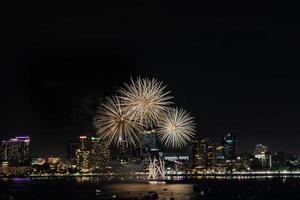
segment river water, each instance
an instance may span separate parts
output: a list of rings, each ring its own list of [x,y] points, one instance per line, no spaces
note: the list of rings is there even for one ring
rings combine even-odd
[[[223,178],[217,178],[181,179],[174,181],[168,181],[167,184],[154,184],[131,182],[106,182],[100,178],[91,178],[83,177],[81,178],[63,178],[29,179],[25,178],[5,179],[0,179],[0,199],[8,199],[12,200],[17,199],[23,200],[30,199],[46,199],[85,200],[92,199],[144,199],[149,193],[154,192],[158,194],[159,199],[169,199],[173,197],[178,200],[201,199],[218,200],[222,199],[245,200],[273,200],[300,199],[300,178],[296,177],[255,177]]]

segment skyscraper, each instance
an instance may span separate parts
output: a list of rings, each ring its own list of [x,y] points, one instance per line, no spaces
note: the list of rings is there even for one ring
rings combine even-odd
[[[80,148],[76,149],[76,165],[77,169],[81,171],[82,172],[89,172],[90,168],[89,164],[90,156],[90,152],[88,147],[88,143],[87,136],[80,136],[79,138],[80,140],[79,147]]]
[[[208,139],[204,139],[200,140],[201,139],[195,139],[193,143],[193,152],[192,156],[194,161],[194,168],[198,169],[202,169],[206,167],[207,165],[207,156],[208,148],[207,150],[208,144]]]
[[[83,150],[87,150],[88,148],[88,141],[87,136],[81,136],[79,137],[80,141],[80,149]]]
[[[254,152],[255,159],[256,157],[260,162],[262,167],[266,166],[267,164],[267,154],[266,156],[267,150],[267,146],[266,146],[262,144],[256,144]]]
[[[119,144],[118,153],[117,158],[121,165],[125,165],[130,163],[131,155],[130,145],[129,144],[127,140],[120,139]]]
[[[209,167],[212,168],[216,166],[217,160],[217,144],[211,144],[207,145],[207,160],[206,164],[208,168]]]
[[[225,160],[224,151],[224,146],[222,145],[217,145],[216,148],[216,158],[217,164],[221,165],[224,164]]]
[[[7,161],[10,165],[17,166],[26,165],[30,165],[30,152],[29,154],[30,148],[30,137],[28,136],[17,136],[19,137],[12,138],[8,140],[3,140],[2,143],[2,159],[3,161]]]
[[[224,147],[224,156],[226,160],[235,160],[237,155],[237,140],[235,135],[232,130],[229,130],[227,134],[224,135],[222,140],[222,144]]]
[[[109,165],[110,161],[110,152],[109,147],[107,143],[101,139],[96,137],[91,137],[90,142],[90,166],[92,170],[97,171],[104,171],[107,166]]]
[[[144,136],[142,146],[143,150],[144,148],[144,153],[145,153],[152,157],[158,157],[159,155],[159,150],[156,141],[156,135],[155,130],[151,130],[153,131],[146,131],[144,132]]]

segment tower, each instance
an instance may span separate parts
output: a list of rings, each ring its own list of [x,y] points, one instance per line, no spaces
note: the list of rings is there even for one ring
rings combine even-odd
[[[203,140],[196,139],[194,142],[193,146],[194,146],[193,154],[194,166],[197,169],[202,169],[206,167],[207,166],[207,162],[208,144],[208,139],[201,139]]]
[[[90,166],[92,170],[97,171],[105,171],[105,168],[109,165],[110,159],[110,153],[109,146],[106,142],[99,138],[95,137],[91,137],[90,144]]]
[[[267,159],[267,146],[266,146],[262,144],[256,144],[254,154],[255,158],[256,158],[261,162],[261,166],[264,167],[268,164],[267,161],[268,157]]]
[[[79,147],[80,148],[76,149],[76,165],[77,169],[81,171],[82,172],[89,172],[90,170],[89,162],[90,158],[90,152],[88,147],[88,143],[87,136],[81,136],[79,137],[80,141],[79,143]]]
[[[224,145],[224,156],[226,160],[235,160],[237,155],[237,140],[233,130],[229,130],[223,137],[222,142],[223,147]]]
[[[149,156],[153,158],[155,157],[158,158],[159,156],[159,150],[157,146],[156,139],[156,135],[155,130],[151,130],[153,131],[145,131],[143,140],[143,144],[142,144],[145,151],[148,155]]]

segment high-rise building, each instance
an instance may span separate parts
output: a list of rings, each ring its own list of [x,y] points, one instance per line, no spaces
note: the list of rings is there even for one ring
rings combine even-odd
[[[195,140],[193,143],[193,150],[191,155],[191,159],[193,159],[193,168],[197,170],[205,169],[210,168],[214,168],[222,166],[225,162],[224,149],[225,149],[223,145],[216,144],[214,143],[210,143],[208,139],[203,139],[201,140]]]
[[[79,148],[75,150],[77,151],[75,152],[76,158],[76,165],[77,169],[81,171],[82,172],[89,172],[90,170],[90,165],[89,167],[90,161],[90,152],[88,146],[88,141],[87,136],[81,136],[79,137],[80,141],[79,144]]]
[[[107,166],[109,166],[110,162],[110,152],[109,145],[103,140],[99,138],[95,137],[91,137],[90,142],[90,166],[92,170],[97,171],[104,171]]]
[[[129,142],[126,138],[122,139],[119,139],[119,145],[117,149],[116,150],[116,155],[113,160],[122,165],[122,166],[126,166],[140,164],[148,164],[149,160],[150,157],[154,157],[158,158],[159,156],[159,150],[157,146],[156,139],[155,130],[151,130],[153,131],[145,131],[142,138],[140,143],[134,145]]]
[[[217,160],[217,145],[215,144],[211,144],[207,145],[207,159],[206,166],[210,168],[212,168],[216,166]]]
[[[121,139],[120,138],[118,151],[117,158],[121,165],[125,165],[130,163],[131,157],[131,151],[129,142],[126,140]]]
[[[266,157],[267,150],[267,146],[266,146],[262,144],[256,144],[254,152],[255,159],[256,157],[260,162],[263,167],[267,165],[267,155]]]
[[[149,157],[149,156],[153,157],[157,157],[157,159],[159,155],[159,151],[156,140],[156,134],[155,130],[151,130],[153,131],[146,131],[144,132],[144,136],[141,148],[143,149],[143,154],[147,154],[143,156],[145,157]]]
[[[202,169],[206,167],[207,165],[207,155],[208,139],[195,139],[193,143],[193,149],[192,158],[194,161],[194,168],[198,169]]]
[[[140,144],[138,145],[131,145],[130,148],[130,153],[131,155],[130,159],[132,163],[136,163],[137,164],[149,159],[149,154],[143,146],[144,145]]]
[[[266,145],[260,144],[256,144],[254,154],[255,155],[265,154],[266,153],[268,149]]]
[[[1,164],[1,171],[0,172],[5,175],[8,175],[9,173],[9,163],[7,161],[3,161]]]
[[[81,150],[87,150],[88,148],[88,137],[86,136],[81,136],[79,137],[80,141],[79,139],[80,143],[79,144]]]
[[[237,156],[237,140],[235,135],[232,130],[229,130],[227,134],[224,135],[222,140],[222,144],[224,147],[224,156],[226,160],[235,160]]]
[[[30,165],[30,137],[26,136],[17,136],[19,137],[12,138],[8,140],[3,140],[2,143],[2,160],[8,162],[10,166],[15,166]]]
[[[216,148],[216,160],[217,164],[221,165],[225,163],[226,160],[225,159],[224,150],[225,152],[224,148],[225,149],[223,145],[217,145]]]

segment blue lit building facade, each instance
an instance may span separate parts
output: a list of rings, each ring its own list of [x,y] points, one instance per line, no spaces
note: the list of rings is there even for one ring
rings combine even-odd
[[[235,134],[230,131],[230,132],[224,135],[222,140],[222,144],[224,148],[224,158],[227,160],[235,160],[237,157],[237,140]]]

